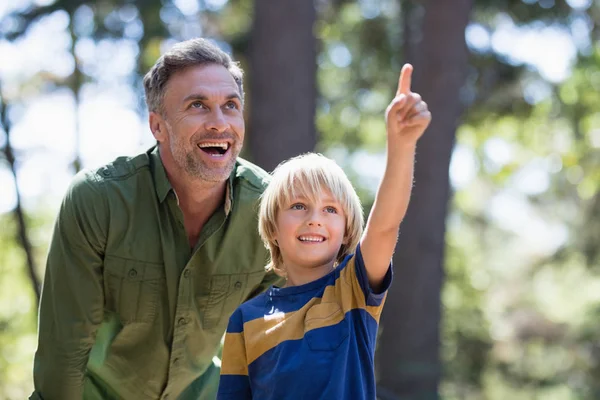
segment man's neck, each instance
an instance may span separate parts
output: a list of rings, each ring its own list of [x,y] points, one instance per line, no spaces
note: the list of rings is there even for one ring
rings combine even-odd
[[[183,215],[185,228],[191,247],[194,247],[203,227],[208,220],[223,203],[225,199],[227,181],[219,182],[210,182],[192,178],[185,171],[177,169],[172,163],[163,161],[167,177],[177,197],[179,206]]]
[[[179,205],[183,215],[185,230],[188,237],[189,244],[191,248],[195,247],[203,227],[214,213],[223,203],[226,191],[226,186],[227,182],[222,182],[214,184],[209,184],[206,182],[172,182],[172,186],[177,196]]]

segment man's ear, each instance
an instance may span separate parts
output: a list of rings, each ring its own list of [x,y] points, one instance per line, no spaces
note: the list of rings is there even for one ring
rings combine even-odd
[[[161,142],[165,141],[166,137],[166,125],[164,120],[162,116],[158,113],[153,111],[149,113],[149,123],[150,129],[157,142]]]

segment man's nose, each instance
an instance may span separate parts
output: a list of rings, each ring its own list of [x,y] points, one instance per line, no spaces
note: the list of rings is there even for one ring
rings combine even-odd
[[[224,115],[220,108],[215,108],[210,114],[205,124],[206,129],[211,131],[220,132],[224,132],[227,128],[228,125]]]

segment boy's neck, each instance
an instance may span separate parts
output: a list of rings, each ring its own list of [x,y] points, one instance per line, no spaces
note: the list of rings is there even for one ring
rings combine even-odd
[[[334,262],[316,267],[296,266],[286,265],[284,262],[284,268],[286,272],[286,282],[284,287],[299,286],[315,281],[333,271],[334,267]]]

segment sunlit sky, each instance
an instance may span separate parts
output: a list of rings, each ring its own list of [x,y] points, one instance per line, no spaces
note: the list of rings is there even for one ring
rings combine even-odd
[[[66,77],[73,71],[73,61],[69,53],[70,37],[67,32],[68,20],[66,13],[55,13],[34,26],[23,38],[15,42],[0,40],[0,78],[2,95],[6,102],[19,106],[10,108],[10,117],[14,123],[10,137],[18,159],[18,184],[26,207],[56,209],[72,177],[70,166],[77,146],[85,167],[96,167],[121,155],[133,155],[152,145],[153,139],[147,126],[146,115],[139,115],[136,107],[142,99],[131,88],[132,72],[138,53],[135,37],[140,33],[133,14],[129,28],[130,39],[97,42],[82,40],[75,49],[85,73],[93,77],[94,81],[83,88],[80,105],[76,111],[72,93],[66,88],[42,95],[22,85],[35,77],[51,76]],[[589,46],[589,23],[582,17],[575,17],[568,31],[558,26],[516,26],[507,15],[500,14],[496,22],[497,30],[491,33],[481,25],[471,24],[466,32],[467,43],[472,49],[483,52],[493,51],[503,55],[509,63],[525,64],[538,71],[547,82],[558,83],[568,76],[578,50],[585,51]],[[550,252],[567,238],[565,229],[543,220],[527,202],[526,195],[541,193],[549,187],[549,174],[562,166],[533,159],[520,171],[507,188],[495,196],[489,207],[491,216],[507,229],[530,239],[532,246],[539,246],[538,251]],[[450,171],[451,182],[456,189],[468,186],[476,177],[480,168],[472,149],[459,144],[454,151]],[[385,166],[384,156],[360,153],[355,156],[353,164],[365,183],[374,190]],[[8,212],[14,207],[16,199],[14,181],[7,167],[0,164],[0,213]],[[514,156],[511,144],[500,138],[493,138],[486,144],[485,153],[492,162],[502,165],[509,163]],[[331,47],[329,57],[336,66],[343,68],[352,62],[352,53],[342,43]],[[538,101],[549,94],[549,84],[539,81],[525,94],[533,101]],[[0,18],[12,10],[32,3],[27,0],[0,1]],[[176,4],[185,16],[198,13],[198,1],[176,0]],[[591,0],[568,0],[573,9],[584,9],[590,6]],[[208,8],[219,9],[228,0],[206,1]],[[200,26],[189,30],[190,36],[202,34]],[[76,131],[80,132],[80,142],[76,144]],[[37,0],[35,4],[44,4],[50,0]],[[0,145],[7,139],[1,134]]]

